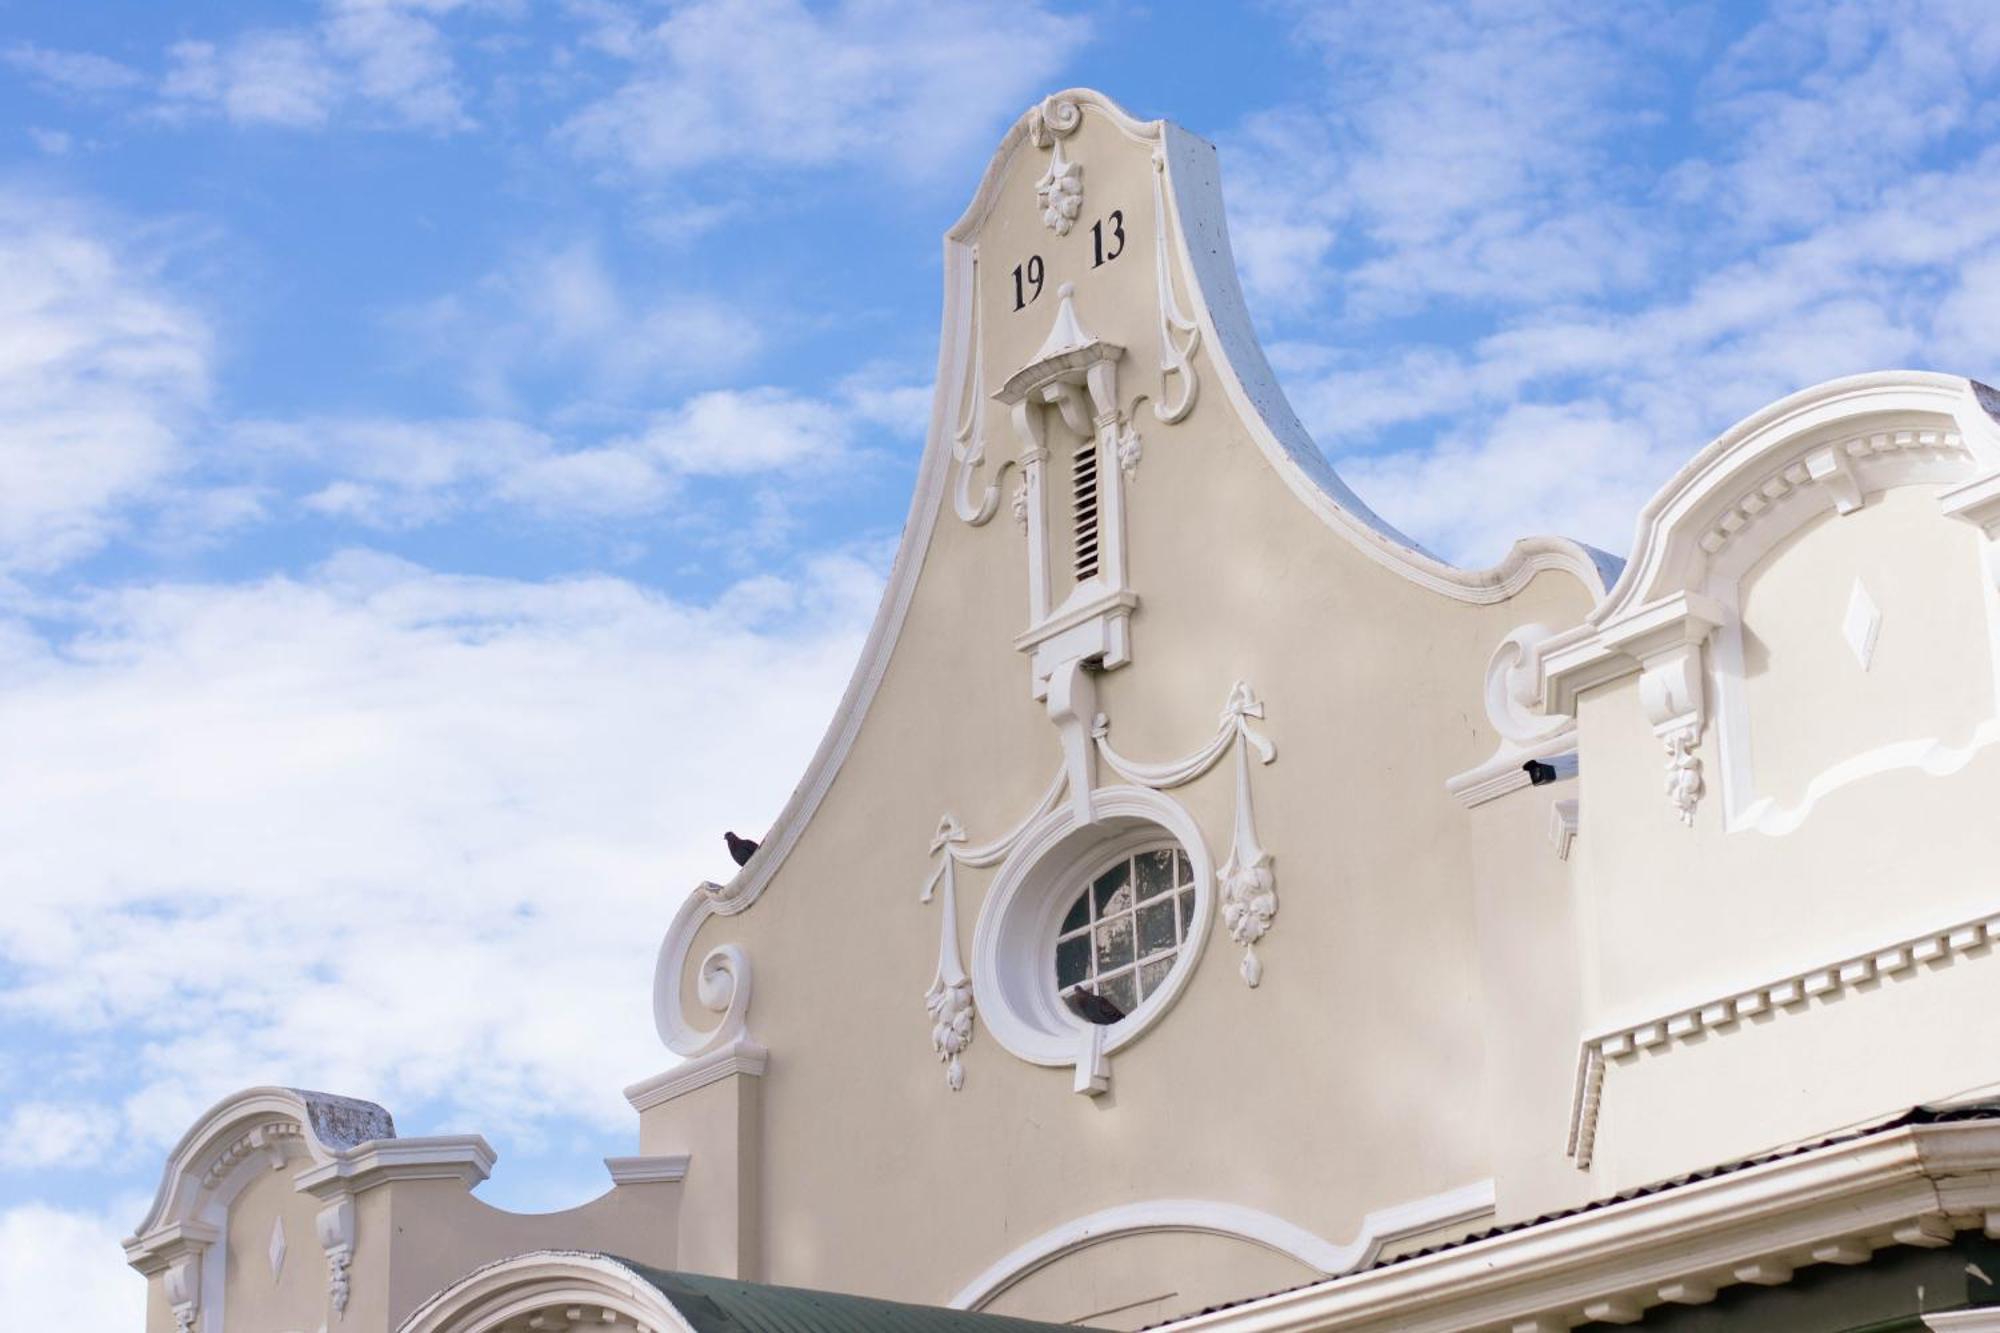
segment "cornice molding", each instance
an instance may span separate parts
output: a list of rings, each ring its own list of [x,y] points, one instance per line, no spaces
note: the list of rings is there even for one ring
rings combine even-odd
[[[400,1180],[454,1179],[469,1191],[488,1178],[498,1155],[483,1137],[477,1134],[404,1138],[366,1143],[338,1155],[330,1162],[298,1173],[296,1186],[324,1199],[359,1193]]]
[[[1622,1024],[1584,1040],[1580,1045],[1566,1150],[1580,1170],[1588,1168],[1592,1159],[1607,1064],[1632,1060],[1643,1050],[1663,1055],[1706,1034],[1727,1035],[1737,1031],[1740,1022],[1761,1016],[1803,1012],[1815,999],[1829,1001],[1883,977],[1919,975],[1922,965],[1938,966],[2000,938],[2000,912],[1992,912],[1750,986],[1664,1011],[1639,1022]]]
[[[769,1053],[765,1048],[747,1040],[738,1040],[725,1047],[691,1060],[624,1089],[624,1095],[635,1111],[643,1112],[688,1094],[733,1075],[761,1077],[768,1069]]]
[[[1126,1236],[1172,1232],[1208,1234],[1244,1241],[1286,1256],[1322,1274],[1346,1273],[1374,1261],[1386,1245],[1447,1227],[1470,1223],[1493,1215],[1495,1200],[1493,1181],[1488,1180],[1371,1212],[1364,1217],[1354,1239],[1344,1244],[1328,1241],[1278,1216],[1240,1205],[1198,1200],[1154,1200],[1111,1207],[1057,1226],[1012,1251],[959,1290],[948,1304],[953,1308],[977,1311],[1038,1270],[1081,1250]]]
[[[690,1159],[688,1154],[617,1157],[603,1159],[607,1170],[615,1186],[657,1183],[674,1183],[685,1179]]]
[[[1721,1287],[1741,1282],[1779,1284],[1810,1263],[1862,1263],[1873,1250],[1899,1244],[1933,1247],[1948,1243],[1954,1230],[1978,1226],[2000,1235],[2000,1123],[1967,1121],[1898,1127],[1547,1220],[1479,1240],[1164,1326],[1176,1333],[1440,1333],[1489,1328],[1559,1329],[1596,1320],[1631,1322],[1661,1303],[1705,1303]]]

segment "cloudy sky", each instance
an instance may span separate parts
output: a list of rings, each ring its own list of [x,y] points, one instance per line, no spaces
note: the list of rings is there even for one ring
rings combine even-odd
[[[114,1247],[142,1214],[164,1152],[203,1106],[246,1083],[292,1082],[381,1100],[405,1133],[484,1131],[502,1155],[486,1196],[513,1207],[562,1206],[602,1187],[600,1156],[633,1150],[621,1085],[666,1067],[647,1012],[652,950],[681,892],[725,871],[720,830],[761,831],[801,771],[857,652],[908,500],[934,364],[940,231],[959,213],[999,132],[1045,90],[1085,82],[1217,141],[1249,299],[1293,399],[1342,473],[1384,516],[1459,562],[1491,563],[1515,535],[1554,530],[1622,552],[1643,498],[1710,435],[1769,399],[1832,375],[1901,365],[1993,374],[2000,317],[2000,35],[1986,0],[1583,5],[1546,0],[1418,0],[1266,6],[965,4],[955,0],[343,0],[185,5],[0,1],[0,1306],[59,1292],[77,1328],[138,1328],[140,1288]]]

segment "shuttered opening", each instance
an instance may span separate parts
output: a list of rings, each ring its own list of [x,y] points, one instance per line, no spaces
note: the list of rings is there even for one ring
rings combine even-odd
[[[1074,523],[1074,576],[1079,583],[1096,576],[1099,566],[1099,505],[1096,443],[1093,439],[1074,451],[1072,468],[1072,508]]]

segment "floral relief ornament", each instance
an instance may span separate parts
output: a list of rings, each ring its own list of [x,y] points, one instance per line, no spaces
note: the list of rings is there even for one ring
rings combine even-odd
[[[1075,133],[1082,121],[1081,107],[1076,101],[1051,95],[1034,108],[1029,114],[1028,135],[1036,148],[1053,150],[1049,168],[1036,183],[1037,198],[1041,206],[1043,223],[1062,237],[1070,232],[1081,211],[1083,200],[1081,165],[1066,160],[1060,140]]]
[[[965,1074],[961,1056],[972,1040],[974,1020],[973,986],[962,964],[957,936],[955,873],[956,845],[966,841],[963,829],[952,815],[943,817],[931,846],[932,855],[944,853],[938,870],[927,884],[922,899],[927,902],[941,881],[944,892],[938,966],[924,999],[932,1022],[931,1041],[939,1059],[946,1064],[946,1084],[953,1093],[963,1089]]]
[[[1275,745],[1249,722],[1265,716],[1264,704],[1246,682],[1237,681],[1231,689],[1214,737],[1197,751],[1178,760],[1158,764],[1137,762],[1119,753],[1110,743],[1108,718],[1099,714],[1092,730],[1100,758],[1125,780],[1157,790],[1181,786],[1203,775],[1233,749],[1235,753],[1236,798],[1232,844],[1226,861],[1217,869],[1224,926],[1234,941],[1245,948],[1239,971],[1248,987],[1259,986],[1264,968],[1255,947],[1269,931],[1279,906],[1272,857],[1262,846],[1256,831],[1250,777],[1252,752],[1260,764],[1270,764],[1276,757]]]
[[[1246,984],[1254,989],[1261,982],[1262,966],[1254,947],[1267,934],[1279,907],[1271,856],[1259,842],[1251,806],[1249,750],[1255,749],[1263,763],[1269,764],[1276,755],[1270,740],[1250,727],[1247,719],[1264,717],[1263,705],[1243,682],[1236,683],[1223,713],[1223,725],[1234,729],[1241,743],[1236,748],[1236,827],[1229,855],[1219,870],[1223,924],[1233,940],[1245,948],[1239,969]]]
[[[1042,208],[1042,222],[1059,236],[1066,236],[1072,229],[1083,205],[1083,184],[1081,178],[1081,165],[1067,160],[1058,141],[1054,148],[1048,169],[1036,183],[1036,194]]]

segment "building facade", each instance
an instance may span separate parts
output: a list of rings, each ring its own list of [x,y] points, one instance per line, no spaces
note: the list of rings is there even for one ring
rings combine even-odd
[[[493,1156],[478,1136],[403,1140],[379,1106],[282,1088],[246,1091],[190,1129],[126,1252],[151,1285],[148,1331],[758,1327],[765,1283],[932,1307],[933,1327],[985,1326],[951,1310],[1114,1328],[1253,1330],[2000,1327],[1982,1308],[2000,1295],[2000,1125],[1980,1099],[2000,1082],[2000,604],[2000,395],[1952,375],[1897,371],[1830,382],[1772,404],[1701,449],[1641,512],[1627,563],[1562,539],[1524,539],[1492,570],[1454,569],[1400,535],[1339,482],[1291,412],[1253,334],[1228,247],[1214,150],[1171,124],[1137,122],[1097,93],[1072,89],[1034,106],[1006,135],[964,217],[947,233],[938,387],[905,533],[871,637],[818,754],[759,851],[730,883],[697,888],[665,931],[651,1004],[672,1066],[630,1088],[639,1153],[609,1162],[612,1190],[571,1213],[514,1217],[472,1197]],[[750,1313],[708,1325],[718,1294],[675,1272],[735,1280]]]

